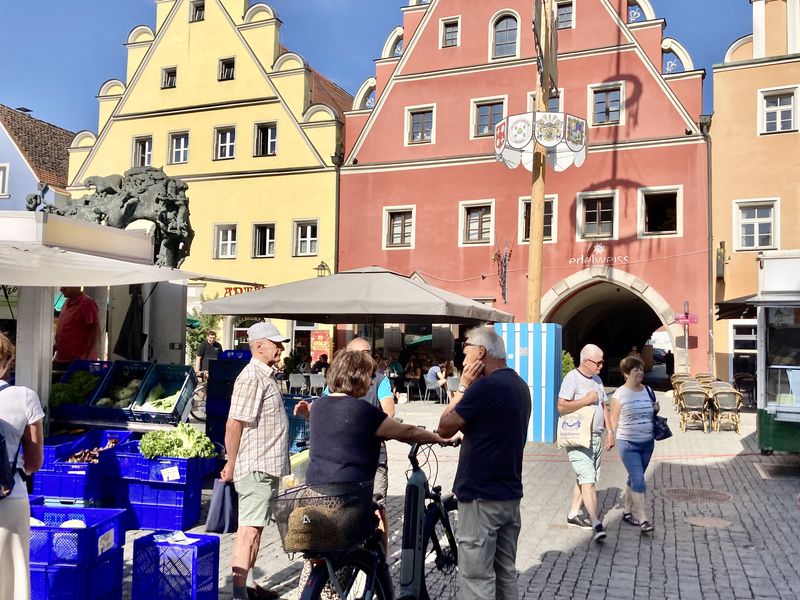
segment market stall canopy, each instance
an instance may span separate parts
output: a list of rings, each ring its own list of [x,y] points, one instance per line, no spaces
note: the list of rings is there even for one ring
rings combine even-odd
[[[153,265],[153,239],[139,232],[124,231],[74,219],[41,213],[10,211],[0,211],[0,284],[19,287],[26,286],[38,287],[123,285],[163,281],[183,281],[200,276],[197,274]]]
[[[447,323],[512,322],[514,316],[476,301],[379,267],[365,267],[332,275],[283,284],[230,297],[203,302],[203,313],[224,315],[260,315],[276,318],[305,320],[326,323],[402,322],[407,323]]]
[[[757,317],[757,307],[761,306],[768,307],[800,307],[800,292],[793,293],[774,293],[759,295],[756,294],[728,300],[722,301],[716,303],[716,316],[717,320],[728,319],[752,319]]]

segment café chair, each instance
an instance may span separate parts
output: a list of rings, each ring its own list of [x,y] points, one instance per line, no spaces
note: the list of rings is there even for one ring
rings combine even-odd
[[[306,380],[304,375],[299,373],[293,373],[289,375],[289,384],[288,382],[289,393],[292,394],[293,390],[297,390],[293,393],[302,394],[306,386]]]
[[[425,389],[424,400],[428,400],[431,394],[436,394],[438,402],[442,402],[444,396],[442,387],[440,386],[438,381],[433,381],[425,377],[424,379],[425,385]]]
[[[731,424],[736,432],[740,434],[740,410],[742,402],[742,394],[731,387],[730,389],[717,388],[711,391],[709,395],[712,405],[712,424],[715,431],[719,432],[720,428],[721,422],[725,421]]]
[[[678,410],[681,421],[681,429],[685,432],[688,424],[693,423],[702,423],[704,433],[706,432],[709,424],[710,413],[707,393],[701,388],[692,388],[683,390],[679,394],[679,406]]]
[[[326,384],[325,379],[323,375],[318,373],[313,373],[309,375],[309,390],[312,396],[317,389],[319,393],[316,395],[321,395],[324,389]]]

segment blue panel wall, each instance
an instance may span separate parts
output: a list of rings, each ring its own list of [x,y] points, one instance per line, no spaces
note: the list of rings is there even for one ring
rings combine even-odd
[[[0,210],[26,210],[25,198],[29,194],[37,192],[37,179],[23,158],[3,127],[0,127],[0,164],[8,164],[8,187],[6,196],[0,196]]]
[[[528,441],[537,442],[552,443],[556,441],[557,406],[557,396],[561,381],[561,352],[562,328],[560,324],[544,323],[499,323],[494,325],[496,331],[505,341],[508,366],[516,371],[528,385],[531,391],[532,411],[528,431]]]

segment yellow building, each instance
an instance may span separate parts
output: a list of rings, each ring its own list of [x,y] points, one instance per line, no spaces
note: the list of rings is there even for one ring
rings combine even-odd
[[[98,134],[83,131],[75,136],[70,151],[69,190],[74,198],[86,192],[85,180],[88,176],[121,173],[135,166],[162,166],[168,174],[188,182],[191,218],[196,235],[184,269],[218,276],[230,281],[272,285],[316,276],[315,268],[323,264],[336,271],[337,185],[343,130],[343,111],[352,108],[351,96],[308,66],[302,57],[282,47],[278,36],[282,24],[274,10],[265,4],[249,5],[248,0],[156,0],[156,29],[141,25],[130,32],[126,44],[128,54],[126,81],[110,80],[103,84],[98,92],[99,112]],[[239,293],[249,287],[239,282],[197,285],[190,293],[190,305],[200,299]],[[229,348],[236,327],[240,338],[248,322],[227,320],[222,342]],[[293,323],[278,324],[286,334],[304,343],[312,324],[297,328]]]
[[[800,248],[800,228],[797,224],[800,211],[800,171],[796,165],[800,145],[800,0],[751,0],[753,13],[753,33],[734,42],[728,50],[723,63],[714,67],[714,113],[711,128],[713,151],[713,238],[717,253],[715,302],[727,301],[757,293],[758,253],[765,250]],[[730,380],[738,372],[756,373],[756,321],[754,317],[715,321],[714,340],[717,377]]]

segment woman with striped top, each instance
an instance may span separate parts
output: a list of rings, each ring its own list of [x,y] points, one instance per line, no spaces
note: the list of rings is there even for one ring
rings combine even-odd
[[[611,400],[611,421],[620,455],[628,474],[627,485],[624,498],[623,520],[629,524],[640,527],[643,533],[652,532],[653,526],[647,517],[645,507],[645,473],[654,449],[653,415],[660,409],[651,390],[642,384],[644,376],[644,367],[641,358],[629,356],[621,360],[620,367],[626,383],[615,391]]]

